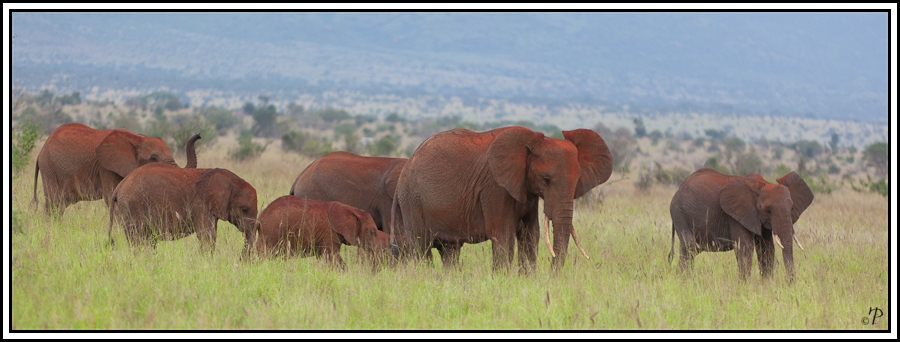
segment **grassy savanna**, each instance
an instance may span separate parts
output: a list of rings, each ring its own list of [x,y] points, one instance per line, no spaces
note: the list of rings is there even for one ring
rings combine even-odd
[[[115,247],[107,244],[108,210],[102,201],[81,202],[68,208],[61,219],[44,216],[40,181],[37,207],[31,204],[33,175],[30,166],[13,180],[12,205],[17,214],[11,237],[11,328],[15,330],[46,329],[473,329],[599,329],[603,330],[680,329],[832,329],[837,330],[886,329],[890,319],[888,309],[888,200],[880,195],[842,189],[816,198],[794,227],[806,250],[795,249],[796,281],[786,283],[780,250],[776,252],[776,270],[773,279],[761,279],[754,259],[754,271],[748,281],[739,281],[734,252],[699,254],[692,274],[681,274],[666,260],[671,244],[670,200],[676,189],[674,185],[658,185],[645,192],[633,187],[634,171],[628,180],[607,185],[603,202],[577,203],[574,223],[590,259],[585,259],[571,243],[566,266],[555,276],[549,270],[549,251],[541,240],[537,272],[532,276],[492,271],[490,242],[463,247],[460,268],[445,271],[436,259],[434,268],[414,263],[385,269],[375,274],[358,260],[356,247],[343,246],[342,255],[350,270],[341,273],[312,258],[239,261],[242,237],[232,224],[220,221],[215,255],[201,255],[195,235],[176,241],[161,241],[154,252],[129,247],[120,226],[114,227]],[[258,192],[260,210],[277,197],[287,194],[295,177],[312,159],[270,148],[258,159],[240,162],[227,159],[227,152],[237,144],[234,140],[222,139],[199,155],[199,167],[224,167],[251,183]],[[874,306],[886,312],[873,326],[860,323]],[[40,148],[40,142],[31,155],[31,166]],[[617,171],[610,180],[621,178]]]

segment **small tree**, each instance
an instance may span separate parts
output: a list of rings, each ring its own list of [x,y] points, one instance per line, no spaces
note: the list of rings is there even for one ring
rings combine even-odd
[[[14,142],[12,154],[12,161],[14,177],[29,163],[30,155],[40,134],[39,126],[29,121],[24,121],[17,124],[14,133]]]
[[[888,145],[884,142],[878,142],[867,146],[863,153],[863,159],[867,165],[875,168],[876,172],[876,176],[886,180],[887,175],[888,157]]]
[[[258,144],[252,141],[254,135],[247,131],[241,133],[241,135],[237,138],[239,146],[229,153],[229,157],[234,160],[244,160],[258,158],[265,150],[267,146]]]
[[[638,137],[643,137],[647,135],[646,127],[645,126],[641,118],[636,117],[632,120],[635,126],[635,136]]]
[[[830,142],[829,143],[830,149],[831,147],[831,152],[832,154],[836,154],[838,150],[839,136],[837,133],[832,133]]]

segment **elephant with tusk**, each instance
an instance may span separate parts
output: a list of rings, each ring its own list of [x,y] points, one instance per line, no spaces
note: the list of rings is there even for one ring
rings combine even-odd
[[[581,248],[572,222],[575,199],[608,180],[612,171],[612,156],[605,142],[596,132],[586,129],[562,131],[564,139],[553,138],[524,127],[510,126],[479,133],[464,129],[456,129],[436,134],[425,140],[408,160],[399,177],[393,204],[392,234],[407,237],[400,247],[401,255],[423,257],[431,246],[439,250],[444,266],[452,266],[457,262],[462,244],[492,241],[493,269],[503,269],[509,266],[517,249],[521,272],[532,273],[535,268],[540,237],[538,199],[544,199],[543,212],[553,223],[552,268],[555,272],[564,265],[570,234]]]
[[[759,266],[763,277],[770,277],[774,264],[774,248],[776,244],[781,248],[788,280],[794,278],[793,241],[803,250],[794,230],[794,224],[813,201],[814,195],[803,179],[795,171],[777,179],[778,184],[773,184],[756,174],[743,176],[723,174],[713,169],[700,169],[687,178],[674,195],[670,205],[673,229],[672,234],[672,245],[669,255],[670,263],[674,252],[674,236],[677,232],[680,242],[680,268],[686,269],[691,267],[695,256],[702,251],[735,251],[741,277],[745,279],[750,271],[754,249],[756,250]]]

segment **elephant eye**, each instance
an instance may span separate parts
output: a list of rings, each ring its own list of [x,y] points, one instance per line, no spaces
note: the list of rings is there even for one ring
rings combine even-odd
[[[248,214],[249,209],[248,207],[241,207],[241,211],[246,214],[247,212]]]
[[[545,176],[543,179],[546,185],[549,185],[550,183],[550,178]]]
[[[155,155],[151,155],[150,157],[150,161],[155,162],[159,161],[158,160],[158,157]]]

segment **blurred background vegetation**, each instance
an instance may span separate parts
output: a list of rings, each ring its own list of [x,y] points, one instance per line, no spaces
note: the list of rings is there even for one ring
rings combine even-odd
[[[328,107],[312,109],[292,102],[282,110],[269,103],[269,96],[263,95],[237,109],[208,106],[194,107],[177,94],[159,91],[131,98],[119,104],[108,101],[84,101],[78,92],[58,95],[46,90],[36,94],[22,93],[14,100],[13,165],[16,176],[24,170],[31,152],[56,127],[64,123],[77,121],[98,129],[125,128],[135,132],[163,138],[177,155],[183,155],[186,142],[193,133],[200,132],[202,137],[196,146],[199,153],[223,140],[233,143],[227,157],[233,160],[253,160],[272,147],[313,159],[336,149],[371,156],[409,157],[423,140],[438,132],[458,128],[482,131],[509,125],[525,126],[555,138],[563,138],[560,128],[551,124],[538,124],[528,121],[493,121],[480,124],[463,120],[461,115],[410,120],[395,112],[381,119],[374,116],[355,114],[343,108]],[[648,190],[656,184],[677,186],[696,169],[707,167],[731,174],[760,174],[772,182],[791,171],[799,173],[816,193],[829,193],[841,187],[863,192],[875,192],[887,197],[888,144],[881,142],[859,147],[843,144],[835,132],[827,142],[804,140],[787,143],[762,139],[752,142],[745,141],[723,130],[706,129],[702,136],[653,130],[648,132],[641,117],[635,115],[632,127],[611,127],[598,123],[591,128],[603,137],[613,154],[615,177],[632,179],[638,189]],[[585,197],[590,202],[595,195]]]

